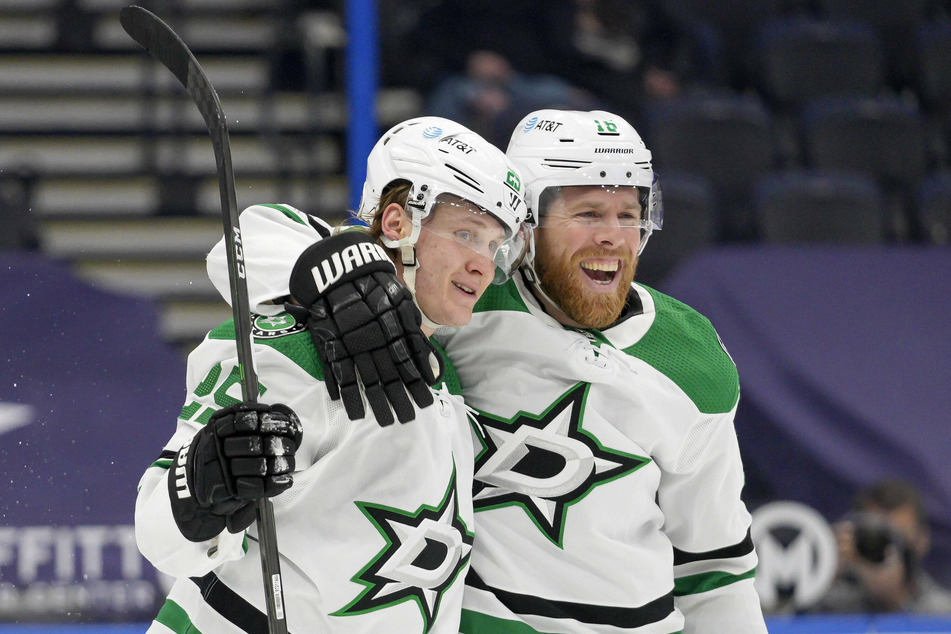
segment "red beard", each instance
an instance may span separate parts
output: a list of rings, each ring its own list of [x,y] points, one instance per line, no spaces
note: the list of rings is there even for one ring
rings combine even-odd
[[[540,238],[535,258],[535,269],[545,293],[573,320],[587,328],[604,329],[616,321],[620,316],[633,280],[637,264],[637,257],[631,258],[629,253],[594,248],[574,253],[569,260],[547,257],[549,250],[544,247],[544,238]],[[614,274],[620,278],[616,292],[608,294],[592,293],[586,289],[580,276],[586,275],[580,265],[581,261],[589,258],[618,258],[620,262],[619,270]]]

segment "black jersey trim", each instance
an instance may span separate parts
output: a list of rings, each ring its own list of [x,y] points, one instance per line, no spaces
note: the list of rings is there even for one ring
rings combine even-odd
[[[304,214],[312,228],[313,228],[320,234],[322,238],[330,237],[331,233],[325,225],[309,214]]]
[[[606,625],[621,628],[635,628],[658,622],[669,616],[674,610],[674,600],[672,592],[636,608],[608,606],[552,600],[534,596],[515,593],[488,586],[471,567],[466,580],[466,586],[489,592],[495,596],[503,605],[516,614],[528,614],[557,619],[571,619],[588,624]]]
[[[750,530],[748,530],[745,538],[737,544],[709,551],[697,553],[689,552],[674,548],[674,565],[681,565],[698,561],[738,558],[753,552],[754,546],[751,536]]]
[[[248,634],[268,634],[269,630],[267,616],[226,585],[216,576],[213,571],[202,577],[190,577],[191,581],[197,585],[206,603],[235,626]]]
[[[606,330],[622,323],[632,317],[643,314],[644,310],[643,303],[639,294],[633,286],[628,293],[619,318],[613,323],[603,330]]]

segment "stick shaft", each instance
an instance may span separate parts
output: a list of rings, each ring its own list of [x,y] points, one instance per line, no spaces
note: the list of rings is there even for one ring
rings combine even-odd
[[[189,48],[167,24],[147,10],[137,6],[130,6],[120,10],[120,22],[129,35],[174,74],[189,93],[202,115],[213,143],[218,175],[224,233],[227,244],[230,289],[243,401],[257,402],[259,387],[253,363],[250,310],[237,205],[229,135],[226,120],[216,92]],[[287,634],[283,597],[283,589],[273,507],[267,497],[256,501],[256,520],[267,604],[268,629],[270,634]]]

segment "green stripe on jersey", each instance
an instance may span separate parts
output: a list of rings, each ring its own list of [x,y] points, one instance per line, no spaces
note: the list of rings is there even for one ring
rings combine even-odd
[[[481,634],[487,632],[494,634],[551,634],[537,630],[524,623],[507,620],[463,609],[460,627],[460,634]],[[679,630],[669,634],[683,634],[683,630]]]
[[[271,347],[288,358],[317,380],[323,381],[323,369],[318,356],[311,337],[308,331],[305,330],[291,334],[274,337],[254,337],[255,343]],[[436,348],[444,363],[444,372],[443,379],[451,394],[461,395],[462,391],[458,376],[442,347],[437,344],[434,339],[430,339]],[[235,332],[233,320],[229,320],[212,330],[207,336],[211,339],[235,341]],[[279,316],[292,318],[289,314],[283,313]]]
[[[623,351],[646,362],[677,384],[694,403],[701,412],[709,414],[728,412],[736,405],[739,397],[739,384],[736,366],[723,347],[715,330],[709,320],[688,306],[668,296],[647,287],[643,287],[651,294],[655,305],[655,319],[647,333],[635,344]]]
[[[443,380],[450,394],[457,395],[462,395],[462,387],[457,373],[453,365],[442,347],[431,337],[430,341],[434,346],[438,353],[442,358],[444,366]]]
[[[323,369],[309,333],[305,330],[284,336],[263,338],[264,337],[254,337],[254,343],[271,347],[291,360],[314,378],[323,381]],[[209,339],[228,340],[236,340],[233,320],[229,320],[211,331],[208,335]]]
[[[547,634],[534,629],[528,625],[520,622],[507,620],[463,609],[460,627],[460,634],[473,634],[485,632],[491,632],[495,634]]]
[[[206,425],[215,412],[217,410],[207,407],[203,411],[201,415],[196,418],[196,422],[197,422],[203,425]]]
[[[751,569],[751,570],[741,574],[735,575],[723,572],[717,572],[703,573],[679,578],[675,580],[674,596],[682,596],[696,594],[724,587],[745,579],[750,579],[755,577],[756,568]]]
[[[188,420],[201,408],[201,404],[193,400],[190,404],[184,406],[178,418],[184,420]],[[220,374],[220,363],[217,367]],[[198,389],[196,388],[195,392],[198,393]]]
[[[284,205],[274,204],[260,204],[259,206],[271,208],[280,212],[293,221],[306,226],[308,224],[304,219],[300,217],[300,212],[298,212],[292,208]]]
[[[728,412],[735,406],[739,397],[739,381],[735,365],[723,347],[715,330],[707,319],[685,304],[646,286],[642,286],[653,298],[656,310],[654,320],[646,334],[638,342],[623,351],[644,361],[672,380],[694,403],[701,412],[709,414]],[[475,307],[474,312],[503,311],[530,312],[519,294],[514,281],[510,280],[502,285],[490,285]],[[607,341],[598,330],[585,330],[601,341]]]
[[[166,600],[155,619],[155,621],[169,628],[178,634],[202,634],[200,630],[193,625],[184,609],[171,600]]]

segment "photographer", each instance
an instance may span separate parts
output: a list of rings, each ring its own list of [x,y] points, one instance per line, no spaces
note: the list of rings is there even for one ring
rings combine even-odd
[[[835,526],[839,556],[838,576],[825,598],[812,612],[859,613],[901,612],[925,614],[951,613],[951,592],[943,588],[922,569],[921,564],[930,547],[930,535],[923,501],[917,489],[908,482],[900,480],[883,480],[860,492],[856,497],[851,515]]]

